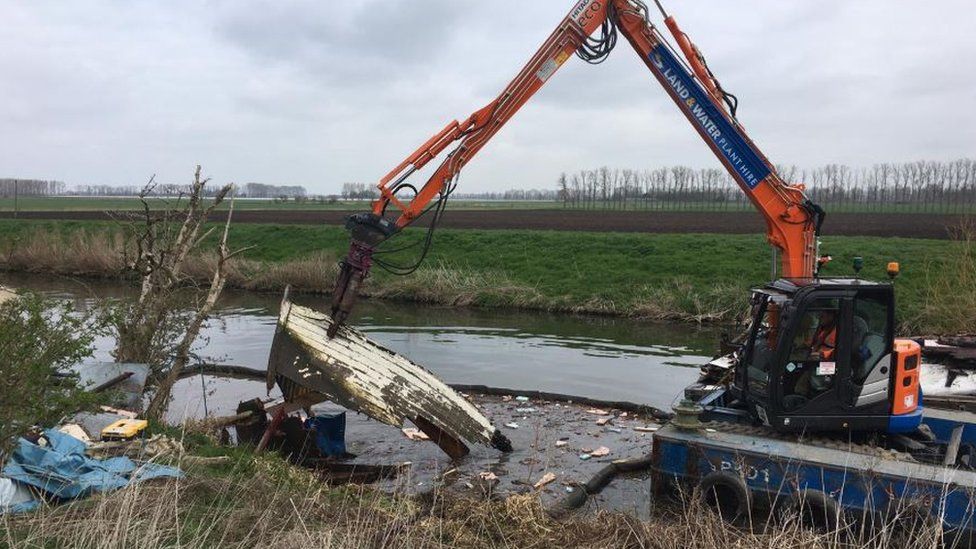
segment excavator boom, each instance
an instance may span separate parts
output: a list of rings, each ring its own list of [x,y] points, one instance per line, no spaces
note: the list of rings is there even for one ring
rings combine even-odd
[[[695,45],[658,3],[666,24],[680,50],[674,50],[650,21],[648,10],[641,0],[579,0],[530,60],[497,98],[461,121],[452,121],[379,180],[379,196],[368,213],[352,216],[346,225],[353,237],[349,253],[342,265],[333,296],[332,315],[337,327],[349,315],[360,286],[370,270],[376,247],[424,214],[433,210],[433,229],[462,168],[551,77],[574,54],[593,64],[603,61],[614,46],[618,29],[765,219],[769,243],[781,253],[781,274],[788,278],[809,278],[815,275],[818,262],[816,240],[824,212],[805,197],[802,185],[789,185],[778,176],[769,160],[761,153],[735,118],[737,100],[723,89]],[[449,149],[429,179],[419,189],[406,181],[410,176]]]

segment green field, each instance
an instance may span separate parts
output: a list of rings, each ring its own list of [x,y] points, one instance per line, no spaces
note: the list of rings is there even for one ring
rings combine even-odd
[[[603,233],[554,231],[462,230],[438,230],[424,269],[408,277],[394,277],[375,267],[368,290],[378,296],[438,303],[456,303],[671,318],[728,319],[743,310],[747,288],[769,280],[770,250],[762,237],[749,235]],[[928,290],[941,284],[942,290],[970,297],[976,291],[959,277],[961,247],[973,245],[941,240],[857,237],[833,237],[825,241],[822,251],[835,259],[822,271],[825,276],[850,276],[853,257],[863,256],[865,278],[883,279],[888,261],[900,261],[898,309],[903,328],[915,330],[972,330],[968,320],[942,318],[931,309],[939,299],[956,299]],[[312,257],[325,258],[319,270],[328,271],[349,247],[346,231],[335,226],[263,225],[242,224],[232,227],[231,242],[234,247],[254,246],[242,256],[258,264],[286,264]],[[116,230],[117,226],[106,222],[70,221],[24,221],[4,220],[0,222],[0,249],[4,255],[28,243],[34,234],[72,235],[82,230],[89,234]],[[424,233],[417,228],[406,232],[389,244],[405,245],[419,242]],[[332,272],[322,272],[320,285],[307,285],[307,289],[329,291]],[[408,264],[416,249],[379,258]],[[35,261],[38,270],[59,272],[58,264],[46,265],[42,259]],[[68,256],[78,246],[68,242]]]

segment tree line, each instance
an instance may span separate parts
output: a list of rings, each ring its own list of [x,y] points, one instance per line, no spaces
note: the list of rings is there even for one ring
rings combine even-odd
[[[467,192],[456,192],[451,194],[452,199],[469,200],[525,201],[557,201],[560,197],[557,190],[547,189],[510,189],[505,191]],[[367,183],[349,182],[343,184],[340,196],[346,200],[354,200],[375,199],[380,195],[375,183]],[[410,197],[413,193],[409,191],[397,194],[399,198]]]
[[[244,184],[238,193],[238,196],[250,198],[289,198],[306,197],[308,194],[304,186],[296,185],[278,185],[251,182]]]
[[[144,187],[136,185],[120,185],[84,184],[69,186],[63,181],[7,178],[0,180],[0,197],[27,196],[78,196],[101,197],[136,197]],[[277,185],[249,182],[240,187],[237,192],[237,196],[243,198],[260,198],[291,199],[308,197],[308,193],[303,185]],[[187,184],[166,184],[160,183],[155,188],[154,194],[158,196],[177,196],[187,191]],[[213,197],[220,189],[208,185],[202,191],[202,196]]]
[[[922,161],[902,163],[884,163],[865,168],[833,164],[807,170],[796,166],[777,166],[776,171],[787,182],[803,182],[809,199],[835,211],[899,211],[945,213],[967,213],[976,210],[976,159],[961,159],[950,161]],[[556,199],[569,208],[592,209],[714,210],[751,209],[745,194],[724,170],[708,168],[696,169],[684,166],[674,166],[642,170],[601,168],[561,174],[557,180]]]
[[[46,180],[5,178],[0,180],[0,196],[7,197],[12,197],[16,195],[23,196],[48,196],[62,194],[66,191],[67,186],[63,181]]]

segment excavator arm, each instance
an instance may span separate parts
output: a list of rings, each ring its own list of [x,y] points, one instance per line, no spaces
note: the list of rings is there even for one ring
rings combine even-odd
[[[725,91],[709,69],[702,54],[658,2],[659,9],[682,54],[673,50],[649,19],[647,7],[639,0],[579,0],[532,58],[497,98],[462,121],[453,120],[382,178],[378,185],[380,195],[369,212],[351,216],[346,224],[353,238],[347,258],[342,262],[332,299],[333,326],[329,333],[331,337],[346,318],[371,267],[377,247],[432,209],[431,232],[436,223],[463,167],[550,78],[574,54],[591,63],[600,63],[614,47],[618,28],[650,70],[766,220],[768,241],[781,255],[782,275],[789,278],[814,277],[818,260],[816,239],[824,212],[805,197],[802,185],[785,184],[735,119],[736,99]],[[429,179],[419,188],[407,182],[409,177],[450,148]],[[421,260],[430,242],[428,237]]]

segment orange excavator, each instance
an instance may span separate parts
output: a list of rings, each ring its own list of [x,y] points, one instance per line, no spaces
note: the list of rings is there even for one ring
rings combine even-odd
[[[608,58],[620,32],[766,221],[768,241],[779,258],[780,279],[752,292],[752,324],[732,355],[728,390],[708,401],[710,413],[725,419],[759,422],[780,430],[837,430],[901,433],[916,430],[922,414],[918,376],[920,349],[914,342],[894,339],[894,284],[870,282],[856,277],[836,279],[818,278],[818,270],[829,258],[819,257],[818,238],[826,213],[804,195],[804,185],[784,182],[744,130],[737,117],[738,99],[723,87],[698,48],[658,1],[654,0],[676,47],[652,23],[648,7],[639,0],[579,0],[541,47],[498,97],[462,121],[451,121],[381,179],[371,211],[350,216],[346,226],[353,240],[333,290],[331,338],[347,318],[373,263],[402,275],[416,270],[430,246],[432,234],[465,165],[573,55],[594,65]],[[423,215],[432,216],[418,261],[411,265],[393,265],[376,256],[379,247]],[[443,161],[420,188],[409,182],[410,176],[443,154]],[[898,265],[890,264],[889,271],[893,278]]]

